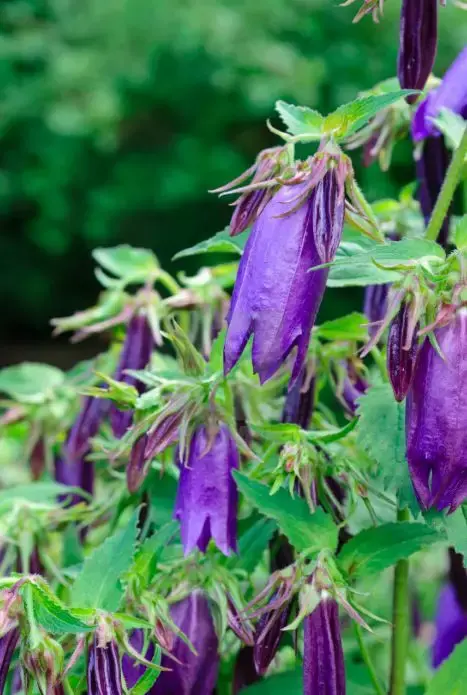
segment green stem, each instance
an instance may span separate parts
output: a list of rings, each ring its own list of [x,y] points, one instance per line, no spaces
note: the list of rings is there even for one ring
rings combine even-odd
[[[448,169],[442,186],[425,233],[427,239],[436,241],[444,220],[447,214],[457,186],[461,177],[465,159],[467,155],[467,129],[466,127],[459,146],[455,152]]]
[[[354,621],[354,629],[362,658],[367,668],[376,693],[379,695],[385,695],[385,691],[379,680],[367,648],[364,642],[362,629],[360,625]]]
[[[406,691],[405,676],[410,629],[409,612],[409,562],[406,558],[396,564],[394,575],[392,651],[389,695],[405,695]],[[398,510],[397,521],[409,521],[409,512],[406,508]]]

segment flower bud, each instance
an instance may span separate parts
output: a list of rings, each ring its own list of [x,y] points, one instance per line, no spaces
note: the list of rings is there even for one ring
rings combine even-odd
[[[454,588],[451,584],[447,584],[442,590],[439,597],[435,621],[435,635],[432,647],[432,666],[436,669],[450,656],[457,644],[463,641],[467,636],[467,613],[463,610],[458,601]]]
[[[174,517],[180,521],[182,542],[185,554],[188,554],[197,546],[203,553],[212,537],[218,548],[227,556],[232,550],[236,551],[237,541],[236,537],[238,494],[232,471],[239,467],[239,457],[235,442],[226,424],[221,424],[213,437],[206,426],[201,425],[196,429],[191,439],[186,465],[182,462]]]
[[[252,625],[248,619],[241,617],[233,601],[228,596],[227,603],[227,619],[229,627],[240,640],[247,646],[253,646],[254,642],[254,633]]]
[[[337,603],[333,599],[323,596],[317,607],[304,619],[304,645],[303,662],[304,686],[303,691],[304,695],[345,695],[346,689],[344,660]]]
[[[437,47],[437,6],[438,0],[403,0],[402,4],[400,26],[400,40],[398,60],[398,75],[400,84],[403,89],[423,90],[431,72],[435,59]],[[417,99],[417,95],[413,95],[407,98],[411,104]]]
[[[399,402],[403,401],[407,394],[412,382],[418,351],[418,341],[417,337],[418,323],[414,327],[410,315],[410,304],[404,303],[393,320],[390,326],[388,338],[387,353],[387,365],[389,377],[394,393],[395,398]]]
[[[0,695],[3,695],[9,670],[14,652],[19,642],[20,632],[18,627],[13,627],[0,638]]]
[[[160,666],[171,670],[161,672],[151,692],[152,695],[212,695],[216,684],[219,665],[218,641],[208,602],[204,594],[200,591],[195,591],[187,597],[172,606],[171,617],[174,623],[188,639],[196,653],[192,651],[186,642],[179,635],[175,639],[171,653],[173,659],[168,655],[164,654]]]
[[[264,675],[269,667],[277,652],[282,635],[283,628],[287,626],[291,610],[291,602],[290,597],[284,602],[280,602],[276,606],[278,594],[274,594],[270,600],[271,610],[263,613],[256,627],[254,649],[253,654],[255,666],[258,675]]]
[[[129,462],[126,471],[127,485],[128,491],[132,494],[138,490],[147,475],[147,465],[148,460],[145,455],[145,451],[148,439],[147,434],[143,434],[136,440],[131,449]]]
[[[105,646],[100,646],[97,636],[94,635],[93,640],[89,648],[87,668],[87,677],[88,695],[123,695],[120,660],[117,644],[114,640],[110,640]]]
[[[467,406],[467,308],[463,307],[454,311],[445,325],[436,329],[434,335],[442,355],[442,357],[427,338],[419,352],[412,383],[407,399],[406,432],[409,469],[416,494],[422,507],[427,508],[434,507],[441,511],[446,508],[452,513],[467,497]]]

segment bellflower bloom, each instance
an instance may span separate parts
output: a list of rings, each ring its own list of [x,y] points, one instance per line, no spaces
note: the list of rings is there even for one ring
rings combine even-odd
[[[181,469],[174,516],[180,521],[182,542],[185,554],[189,554],[196,546],[204,552],[211,538],[226,556],[236,549],[236,535],[238,494],[232,471],[239,467],[239,457],[235,442],[226,424],[221,424],[213,438],[205,425],[198,426],[191,439],[187,461],[180,463]]]
[[[418,142],[430,136],[441,136],[433,121],[443,108],[448,109],[467,119],[467,45],[459,54],[445,74],[440,86],[430,92],[424,100],[419,105],[412,122],[412,138]]]
[[[436,615],[435,624],[436,629],[434,641],[432,645],[432,665],[435,669],[439,667],[444,660],[448,658],[456,646],[467,637],[467,612],[463,610],[458,601],[454,587],[448,583],[442,590],[439,597]]]
[[[398,75],[400,84],[403,89],[423,90],[433,67],[437,49],[437,9],[438,0],[403,0],[402,4],[400,26],[400,40],[398,60]],[[413,95],[407,99],[412,103],[417,99],[417,95]]]
[[[161,666],[172,670],[161,672],[155,684],[151,690],[151,695],[212,695],[216,684],[219,665],[218,646],[218,641],[208,602],[204,594],[200,591],[195,591],[187,597],[173,606],[171,610],[171,618],[184,635],[188,638],[197,653],[192,652],[190,648],[180,637],[176,636],[171,653],[174,659],[164,654],[161,661]]]
[[[427,225],[439,194],[449,165],[450,156],[444,141],[443,137],[428,136],[423,143],[421,150],[416,159],[416,173],[418,184],[417,196],[419,201],[421,210],[425,221],[425,225]],[[448,214],[443,222],[438,239],[439,243],[446,247],[448,241],[450,217]]]
[[[455,311],[447,324],[436,329],[434,334],[443,356],[442,358],[427,338],[419,352],[411,389],[407,398],[407,426],[406,430],[408,463],[413,485],[420,503],[425,508],[436,507],[439,511],[448,508],[451,513],[466,500],[467,494],[467,406],[467,308],[462,308]]]
[[[258,675],[264,675],[275,656],[279,647],[283,629],[287,626],[291,609],[291,602],[290,598],[277,604],[277,594],[272,596],[270,603],[270,609],[262,615],[256,627],[255,640],[253,651],[254,664]]]
[[[153,334],[147,319],[143,314],[139,313],[133,316],[129,322],[126,336],[114,378],[119,381],[132,385],[141,393],[145,387],[137,379],[125,373],[126,370],[143,370],[149,362],[155,345]],[[131,425],[134,414],[130,411],[121,411],[112,405],[110,415],[110,420],[113,433],[116,438],[121,438]]]
[[[121,674],[120,658],[117,645],[113,640],[109,641],[105,646],[99,646],[98,641],[95,635],[89,648],[87,668],[87,677],[88,695],[123,695],[123,690]]]
[[[0,639],[0,695],[3,695],[9,670],[14,652],[18,644],[20,635],[19,628],[15,627],[4,634]]]
[[[310,182],[282,186],[268,203],[254,225],[240,263],[227,321],[228,325],[224,351],[224,369],[227,374],[238,361],[251,335],[254,336],[252,351],[253,368],[262,383],[274,375],[293,349],[297,349],[292,375],[292,382],[299,376],[305,361],[311,331],[325,290],[328,268],[310,271],[313,267],[332,260],[341,238],[344,215],[344,188],[336,169],[329,169],[310,192]]]
[[[403,401],[407,394],[412,381],[418,352],[418,344],[417,333],[418,325],[412,326],[410,314],[410,304],[404,303],[393,320],[390,326],[388,338],[387,353],[387,365],[389,378],[392,386],[395,398],[399,402]]]
[[[364,298],[364,305],[363,310],[365,315],[368,319],[368,330],[370,337],[374,337],[378,329],[386,314],[388,301],[388,294],[390,286],[390,282],[385,284],[373,285],[369,285],[365,287]]]
[[[313,612],[304,619],[304,651],[303,655],[304,695],[345,695],[346,689],[344,660],[338,611],[338,604],[332,599],[324,596]]]

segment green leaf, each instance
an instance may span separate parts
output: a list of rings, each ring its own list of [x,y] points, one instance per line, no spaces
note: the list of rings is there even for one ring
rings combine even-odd
[[[364,286],[372,284],[382,284],[396,281],[400,276],[397,272],[380,268],[375,265],[372,260],[372,252],[376,245],[371,245],[359,243],[352,241],[343,241],[338,248],[335,259],[331,266],[327,282],[328,287]]]
[[[269,487],[248,478],[243,474],[235,470],[234,475],[240,492],[266,516],[275,520],[296,550],[316,553],[323,549],[336,550],[338,530],[334,524],[331,517],[318,507],[312,515],[305,501],[300,497],[292,498],[285,489],[279,489],[275,495],[271,497]]]
[[[407,95],[413,94],[418,92],[411,90],[398,90],[398,91],[375,95],[371,95],[358,98],[352,102],[341,106],[326,117],[324,125],[324,132],[331,134],[335,133],[337,137],[342,138],[350,136],[368,123],[376,114],[392,105]]]
[[[285,443],[289,441],[298,441],[300,437],[300,427],[294,423],[271,423],[273,424],[255,425],[251,425],[251,429],[266,440],[278,443]]]
[[[358,418],[355,418],[342,427],[331,431],[325,430],[308,430],[305,434],[308,441],[324,444],[332,443],[344,438],[351,432],[353,431],[358,423]]]
[[[75,616],[72,611],[62,604],[59,600],[49,589],[44,586],[31,582],[31,592],[33,603],[33,609],[36,620],[46,631],[57,634],[60,633],[65,634],[69,633],[76,634],[94,629]]]
[[[368,318],[363,314],[358,312],[354,312],[346,316],[325,322],[314,329],[313,334],[320,339],[332,341],[349,341],[366,342],[368,339],[368,326],[367,328]]]
[[[466,690],[467,672],[467,640],[464,640],[457,646],[452,654],[440,667],[435,674],[428,687],[425,695],[464,695]]]
[[[457,220],[455,224],[454,231],[453,239],[455,244],[457,248],[463,250],[467,249],[467,213]]]
[[[0,391],[6,394],[11,398],[20,403],[38,405],[53,397],[55,389],[63,384],[65,380],[65,374],[60,369],[46,364],[38,363],[25,362],[20,364],[4,368],[0,372]]]
[[[435,242],[426,239],[415,238],[389,242],[386,244],[377,245],[371,255],[374,262],[386,269],[413,267],[418,264],[435,261],[444,262],[446,254],[443,248]]]
[[[129,695],[146,695],[155,683],[161,672],[155,669],[147,668],[144,673],[133,687],[129,691]],[[161,650],[159,645],[155,645],[155,651],[152,663],[159,667],[161,658]]]
[[[104,610],[112,612],[118,609],[123,592],[121,581],[122,575],[128,570],[132,563],[134,548],[136,541],[138,512],[134,512],[126,528],[118,532],[109,538],[86,559],[82,569],[73,586],[71,596],[73,605],[82,608],[91,608]]]
[[[159,268],[157,258],[151,250],[133,247],[125,244],[110,248],[98,248],[93,251],[93,259],[106,270],[119,278],[125,279],[136,278],[144,279]]]
[[[58,496],[65,495],[78,494],[84,497],[90,497],[78,487],[73,487],[51,481],[52,482],[36,482],[29,484],[15,486],[1,491],[0,494],[0,507],[9,507],[21,500],[28,502],[39,504],[47,504],[55,502]]]
[[[338,557],[340,567],[350,575],[355,576],[365,576],[376,574],[393,565],[401,559],[406,558],[426,547],[435,543],[445,540],[445,537],[434,529],[422,523],[394,522],[363,530],[345,544]]]
[[[242,689],[239,695],[302,695],[303,689],[303,684],[302,668],[300,667],[293,671],[270,676],[263,679],[258,683]]]
[[[227,562],[230,567],[237,569],[242,569],[250,575],[261,560],[262,556],[277,527],[274,521],[262,518],[251,526],[246,532],[241,535],[238,545],[238,555],[229,557]]]
[[[161,553],[178,531],[179,526],[178,522],[172,520],[166,524],[144,542],[137,552],[132,570],[136,574],[137,574],[146,586],[150,583],[155,574],[157,562],[159,561]]]
[[[433,122],[437,127],[447,138],[449,146],[453,149],[457,149],[461,142],[462,137],[466,127],[464,118],[448,109],[444,108],[443,107],[437,117],[433,119]]]
[[[172,260],[176,260],[198,254],[213,253],[233,253],[241,255],[248,239],[248,234],[243,233],[234,237],[230,236],[229,228],[226,228],[210,238],[202,241],[192,247],[182,250],[175,255]]]
[[[305,134],[311,136],[316,135],[316,140],[320,140],[322,135],[322,126],[325,119],[320,113],[307,107],[289,104],[280,100],[276,102],[275,108],[281,119],[286,126],[290,134],[295,135]]]

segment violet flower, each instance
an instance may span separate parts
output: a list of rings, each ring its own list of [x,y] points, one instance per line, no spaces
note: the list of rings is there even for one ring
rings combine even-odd
[[[146,666],[132,659],[132,657],[125,653],[122,659],[122,670],[126,685],[128,689],[132,688],[144,674],[147,668]],[[141,629],[136,629],[131,633],[130,640],[131,646],[147,660],[150,661],[154,658],[154,645],[151,641],[145,654],[142,654],[144,646],[144,631]]]
[[[463,610],[458,601],[454,587],[448,583],[441,591],[438,601],[435,623],[435,637],[432,646],[432,665],[435,669],[439,667],[444,660],[448,658],[456,646],[467,637],[467,612]]]
[[[440,86],[430,92],[424,100],[419,105],[412,122],[412,137],[417,142],[431,136],[441,136],[433,121],[440,113],[441,109],[446,108],[467,119],[467,45],[459,54],[445,74]]]
[[[147,465],[148,459],[145,454],[148,438],[147,434],[142,434],[134,443],[131,450],[129,462],[126,470],[127,486],[128,490],[131,494],[136,492],[139,488],[147,475]]]
[[[114,378],[119,381],[132,385],[142,394],[145,386],[134,377],[126,374],[126,370],[143,370],[149,362],[155,345],[152,330],[145,315],[137,313],[129,321],[127,332]],[[132,424],[133,414],[131,410],[121,411],[112,405],[110,413],[110,420],[113,433],[116,438],[121,438]]]
[[[304,695],[345,695],[346,689],[344,660],[337,602],[329,597],[323,597],[313,612],[304,619],[304,651],[303,655]]]
[[[429,339],[425,340],[418,357],[412,384],[407,399],[407,426],[406,431],[408,464],[414,488],[421,506],[425,508],[436,507],[439,511],[448,508],[451,513],[467,498],[467,407],[467,308],[461,308],[454,312],[447,324],[436,329],[434,333],[443,357],[439,355]]]
[[[432,213],[443,183],[450,161],[450,156],[444,141],[444,137],[437,137],[429,136],[425,140],[422,146],[421,151],[416,159],[416,173],[418,184],[417,195],[426,226],[427,225]],[[448,214],[444,220],[437,241],[445,247],[447,246],[449,233],[450,215]]]
[[[175,639],[171,653],[174,659],[164,654],[161,661],[161,666],[171,671],[162,671],[151,691],[151,695],[212,695],[216,684],[219,665],[218,649],[219,645],[207,599],[201,591],[195,591],[187,597],[172,606],[171,617],[173,621],[194,647],[196,655],[190,648],[178,635]]]
[[[403,0],[402,4],[400,26],[400,40],[398,60],[398,75],[400,84],[403,89],[423,90],[433,66],[437,49],[437,9],[438,0]],[[411,95],[407,100],[411,103],[417,99],[417,95]]]
[[[123,695],[123,690],[121,672],[120,658],[117,645],[113,640],[109,641],[105,646],[99,646],[98,639],[95,634],[89,649],[87,667],[87,677],[88,695]]]
[[[271,609],[263,613],[256,627],[253,655],[256,670],[259,675],[264,675],[275,656],[279,647],[280,641],[283,634],[283,630],[287,625],[290,615],[292,602],[289,596],[284,602],[280,597],[279,602],[277,593],[272,596],[269,604]]]
[[[293,382],[299,375],[305,362],[311,330],[325,290],[328,268],[310,271],[314,267],[332,260],[341,237],[344,215],[344,189],[335,170],[328,170],[309,194],[310,182],[283,186],[268,203],[254,225],[240,263],[227,321],[228,327],[224,350],[224,369],[227,374],[238,361],[251,335],[253,335],[252,358],[254,372],[258,373],[261,383],[273,376],[293,349],[297,349],[292,375]]]
[[[4,634],[0,639],[0,695],[3,695],[9,670],[14,652],[18,644],[20,635],[20,631],[18,627],[14,627]]]
[[[410,304],[404,302],[390,325],[387,349],[387,363],[388,373],[395,397],[398,402],[404,401],[412,382],[418,351],[418,341],[417,337],[418,323],[414,326],[410,315]]]
[[[371,338],[375,335],[386,314],[388,302],[388,294],[391,284],[386,282],[386,284],[372,285],[365,286],[364,299],[364,305],[363,310],[365,315],[368,319],[368,331]]]
[[[180,521],[182,542],[185,554],[189,554],[196,546],[204,553],[211,538],[225,555],[229,555],[232,550],[236,552],[237,542],[236,537],[238,494],[232,471],[239,467],[239,457],[235,442],[226,424],[221,424],[213,437],[205,425],[198,426],[191,439],[187,461],[180,463],[181,469],[174,516]]]

